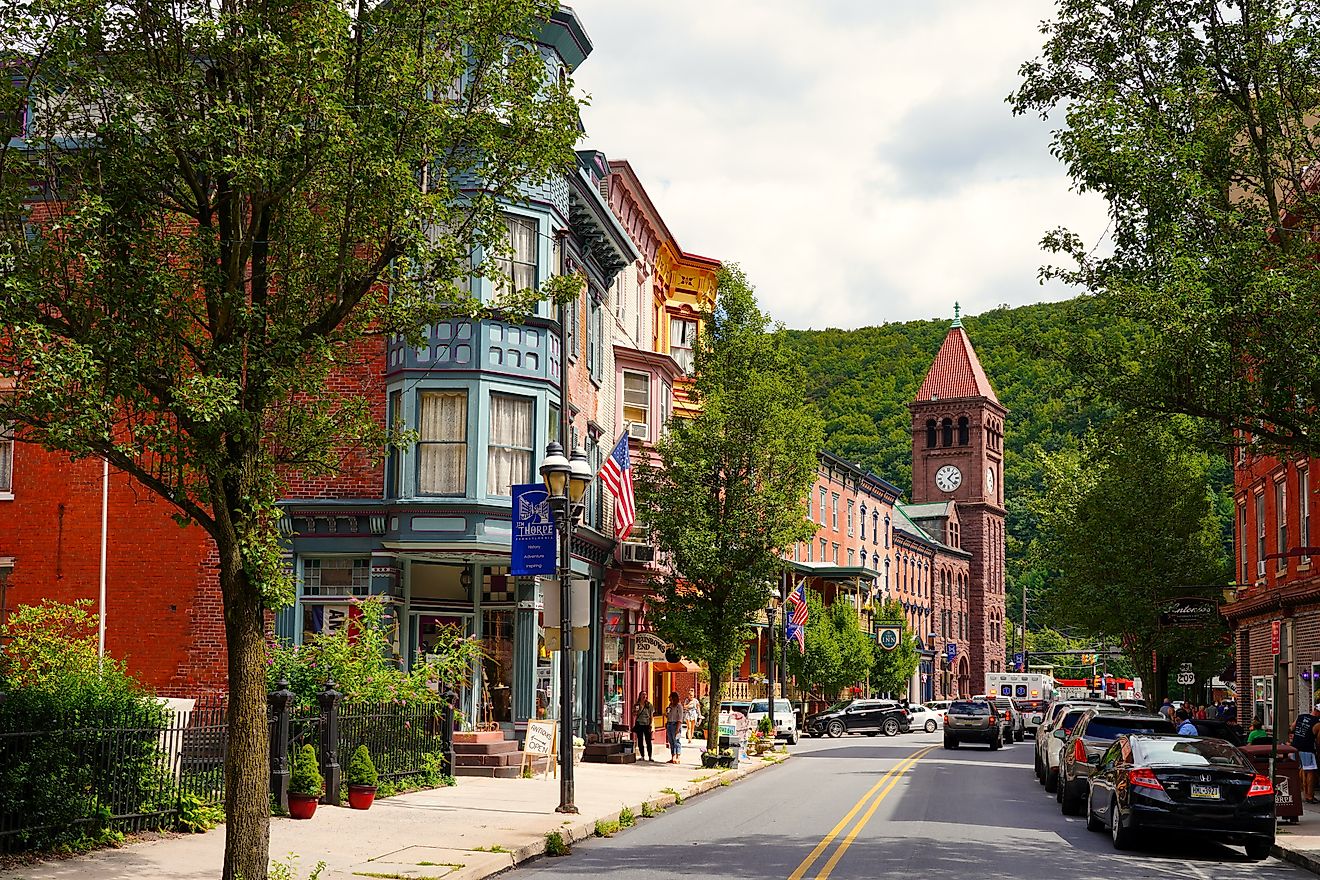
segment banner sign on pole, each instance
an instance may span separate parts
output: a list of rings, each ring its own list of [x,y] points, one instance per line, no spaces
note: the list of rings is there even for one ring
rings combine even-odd
[[[547,492],[542,484],[520,484],[512,486],[512,509],[511,574],[517,576],[554,575],[556,567],[556,531]]]
[[[1271,622],[1272,634],[1271,650],[1273,656],[1278,656],[1281,652],[1281,620],[1275,620]]]
[[[947,642],[945,652],[948,661],[951,665],[957,656],[957,647],[956,643],[948,643]]]

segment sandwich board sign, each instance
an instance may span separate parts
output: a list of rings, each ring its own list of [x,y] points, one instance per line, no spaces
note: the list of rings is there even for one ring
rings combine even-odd
[[[545,773],[547,777],[553,770],[556,776],[558,771],[556,744],[557,721],[532,720],[528,722],[523,748],[523,769],[533,765],[537,757],[547,758]]]

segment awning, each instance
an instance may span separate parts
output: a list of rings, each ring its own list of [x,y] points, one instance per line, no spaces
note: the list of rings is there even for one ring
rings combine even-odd
[[[657,662],[652,664],[652,670],[662,672],[675,672],[696,673],[700,671],[700,666],[693,662],[685,658],[677,662]]]

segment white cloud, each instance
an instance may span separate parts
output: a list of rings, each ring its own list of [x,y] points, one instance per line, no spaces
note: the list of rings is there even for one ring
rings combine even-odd
[[[1016,69],[1039,50],[1038,22],[1052,13],[1051,0],[946,0],[942,2],[847,0],[805,3],[795,0],[571,0],[596,47],[575,78],[593,100],[584,113],[588,145],[631,161],[683,248],[744,265],[766,309],[792,327],[852,326],[951,315],[955,299],[969,312],[1069,296],[1067,289],[1039,287],[1036,269],[1049,258],[1037,246],[1044,231],[1064,224],[1094,243],[1106,226],[1102,202],[1070,193],[1064,171],[1048,154],[1048,128],[1036,119],[1013,118],[1003,99],[1017,84]]]

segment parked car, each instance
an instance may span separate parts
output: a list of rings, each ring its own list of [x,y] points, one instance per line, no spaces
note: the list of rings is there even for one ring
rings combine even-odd
[[[798,726],[794,709],[790,701],[786,699],[775,699],[775,739],[782,739],[793,745],[797,744],[799,740]],[[769,716],[769,699],[761,699],[751,701],[747,712],[747,716],[752,730],[756,730],[761,718]]]
[[[1043,785],[1047,783],[1048,750],[1059,743],[1050,737],[1051,732],[1058,724],[1060,717],[1071,710],[1080,710],[1092,706],[1108,706],[1116,711],[1122,711],[1115,702],[1101,702],[1083,699],[1059,700],[1051,703],[1041,724],[1036,728],[1035,755],[1035,773],[1038,781]],[[1046,788],[1052,792],[1053,788]]]
[[[948,710],[944,732],[943,748],[955,749],[965,742],[981,742],[987,744],[991,750],[998,750],[1004,743],[1004,722],[1001,712],[994,703],[986,699],[954,700]]]
[[[1246,736],[1238,725],[1232,724],[1220,719],[1193,719],[1192,723],[1200,736],[1211,737],[1224,740],[1237,747],[1246,746]]]
[[[1245,846],[1247,856],[1255,861],[1268,857],[1275,839],[1275,792],[1271,779],[1257,772],[1249,760],[1237,748],[1219,738],[1121,735],[1105,751],[1093,776],[1085,807],[1089,831],[1109,830],[1116,850],[1131,848],[1140,832],[1158,830],[1196,833],[1226,843]]]
[[[837,737],[849,733],[860,733],[871,735],[883,733],[888,737],[907,732],[912,728],[908,711],[893,701],[851,699],[839,702],[809,719],[807,723],[807,735]]]
[[[1064,815],[1077,815],[1082,811],[1091,777],[1099,760],[1118,736],[1126,734],[1176,734],[1176,727],[1163,716],[1155,715],[1118,714],[1090,708],[1081,716],[1066,739],[1062,751],[1055,796]]]
[[[913,705],[908,707],[911,727],[914,730],[923,730],[928,733],[933,732],[944,725],[943,714],[926,703],[925,705]]]
[[[1043,734],[1038,733],[1038,744],[1040,744],[1040,780],[1048,793],[1055,793],[1057,789],[1058,775],[1067,738],[1080,718],[1087,712],[1092,710],[1117,715],[1125,714],[1122,709],[1114,705],[1086,704],[1071,704],[1055,717],[1051,729]]]
[[[1129,699],[1117,699],[1118,704],[1126,710],[1141,713],[1149,711],[1147,704],[1143,700]]]

